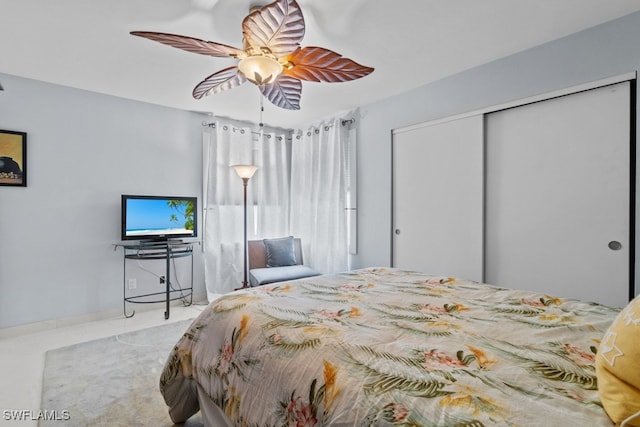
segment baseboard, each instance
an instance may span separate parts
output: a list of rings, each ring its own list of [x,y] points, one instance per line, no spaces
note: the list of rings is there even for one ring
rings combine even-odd
[[[0,340],[13,337],[65,327],[96,321],[113,319],[123,317],[122,309],[116,309],[85,314],[81,315],[43,321],[9,327],[0,329]],[[135,308],[136,312],[152,311],[165,306],[164,302],[158,303],[136,304]],[[193,304],[208,304],[207,293],[203,294],[194,294],[193,299]],[[183,306],[182,300],[176,300],[171,302],[170,306]]]

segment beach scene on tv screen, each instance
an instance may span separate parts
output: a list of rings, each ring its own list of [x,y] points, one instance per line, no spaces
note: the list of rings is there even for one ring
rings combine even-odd
[[[193,203],[188,200],[179,200],[173,199],[169,200],[149,199],[128,199],[127,204],[126,235],[130,237],[156,235],[160,236],[165,235],[193,235],[194,226]]]

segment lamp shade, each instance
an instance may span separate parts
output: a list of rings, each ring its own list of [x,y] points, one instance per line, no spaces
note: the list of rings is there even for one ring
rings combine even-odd
[[[231,167],[233,167],[240,178],[247,179],[251,178],[254,174],[257,169],[257,166],[251,165],[234,165]]]
[[[248,80],[257,85],[264,85],[272,83],[282,71],[282,65],[275,59],[268,56],[258,55],[254,55],[243,59],[238,64],[238,68],[245,76]]]

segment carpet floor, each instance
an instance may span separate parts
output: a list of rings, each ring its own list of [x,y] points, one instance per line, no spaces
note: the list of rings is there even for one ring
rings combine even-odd
[[[58,419],[40,420],[38,427],[59,426],[151,426],[156,427],[173,426],[158,385],[161,372],[171,350],[191,321],[186,320],[78,344],[48,351],[45,356],[41,410],[47,412],[49,417]],[[199,412],[183,426],[198,427],[203,425]]]

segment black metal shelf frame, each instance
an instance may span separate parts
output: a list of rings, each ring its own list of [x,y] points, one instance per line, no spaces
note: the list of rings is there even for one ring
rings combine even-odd
[[[166,306],[164,316],[167,320],[170,315],[170,302],[175,300],[182,299],[187,307],[193,303],[193,246],[195,242],[171,241],[161,242],[125,242],[114,244],[115,248],[119,247],[123,247],[123,313],[126,318],[134,317],[136,310],[132,310],[131,314],[127,314],[127,303],[141,304],[165,302]],[[165,283],[165,291],[132,296],[127,296],[127,281],[126,276],[127,272],[126,265],[128,260],[166,260]],[[171,282],[171,263],[175,258],[190,257],[191,261],[190,266],[191,270],[190,279],[190,286],[183,288],[173,289]]]

